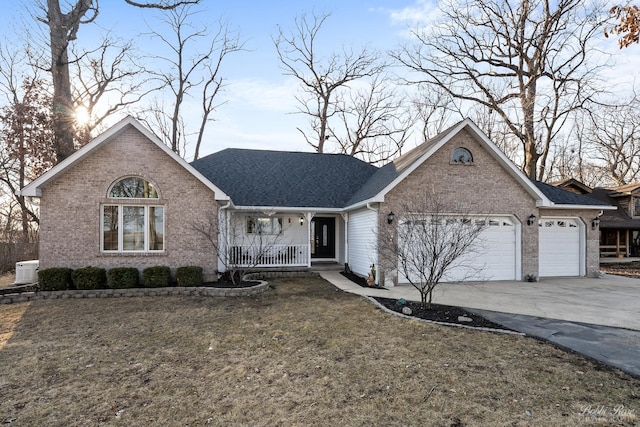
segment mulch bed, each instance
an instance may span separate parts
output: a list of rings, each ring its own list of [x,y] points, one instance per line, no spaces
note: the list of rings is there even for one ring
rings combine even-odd
[[[362,287],[367,288],[383,289],[386,290],[386,288],[377,285],[375,286],[369,286],[367,283],[367,279],[359,276],[351,272],[342,271],[341,274],[342,275],[354,283]]]
[[[240,273],[236,271],[232,281],[231,273],[227,272],[220,274],[218,280],[214,282],[209,282],[203,283],[203,287],[228,288],[242,288],[251,287],[259,284],[259,281],[251,280],[241,280]]]
[[[489,321],[481,316],[459,307],[435,304],[431,304],[431,308],[427,310],[422,309],[419,302],[391,299],[392,298],[374,297],[375,300],[388,309],[402,314],[402,308],[406,306],[411,310],[410,316],[426,320],[472,327],[508,330],[512,330],[499,324]],[[379,286],[371,287],[366,283],[366,279],[349,272],[343,272],[340,273],[353,282],[364,288],[387,289]]]
[[[600,270],[605,273],[635,278],[640,278],[640,261],[632,261],[634,262],[622,263],[604,263],[600,264]]]
[[[512,329],[490,321],[481,316],[460,307],[435,304],[431,304],[431,308],[425,310],[421,308],[419,302],[399,300],[379,297],[372,297],[378,302],[389,310],[402,313],[403,307],[408,307],[411,311],[410,316],[426,320],[451,324],[462,325],[471,327],[508,330],[512,331]]]
[[[234,283],[231,281],[226,281],[221,280],[214,282],[209,282],[203,283],[203,287],[226,288],[243,288],[255,286],[261,283],[258,281],[243,281],[238,283]]]

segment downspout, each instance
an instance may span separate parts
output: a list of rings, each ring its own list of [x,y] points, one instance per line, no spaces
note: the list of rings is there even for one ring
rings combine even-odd
[[[375,212],[376,212],[376,237],[375,235],[376,243],[376,248],[378,245],[379,233],[378,229],[379,225],[378,222],[378,217],[379,209],[375,208],[371,206],[371,202],[367,202],[366,207],[366,208]],[[378,250],[376,249],[374,265],[379,271],[378,258]],[[379,285],[379,279],[380,275],[376,273],[375,281],[375,285]],[[384,275],[384,271],[379,272]]]

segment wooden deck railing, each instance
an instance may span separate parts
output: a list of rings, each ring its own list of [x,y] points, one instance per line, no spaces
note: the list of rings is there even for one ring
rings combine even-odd
[[[230,246],[230,264],[243,267],[291,267],[308,266],[308,245],[270,245],[266,247],[246,246]]]

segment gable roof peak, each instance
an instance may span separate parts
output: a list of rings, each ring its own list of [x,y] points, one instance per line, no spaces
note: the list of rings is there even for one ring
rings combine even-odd
[[[572,187],[579,191],[583,194],[587,194],[592,192],[594,188],[592,188],[580,181],[574,178],[568,178],[563,180],[552,182],[551,185],[558,187],[568,189],[566,188]]]
[[[606,187],[605,188],[614,192],[619,196],[620,195],[630,195],[640,189],[640,182],[632,182],[634,183],[630,183],[618,186]]]
[[[159,139],[157,136],[131,115],[128,115],[121,120],[90,141],[71,155],[56,165],[20,190],[18,192],[21,196],[37,197],[41,196],[42,188],[47,182],[62,174],[75,164],[88,156],[100,147],[110,141],[126,129],[132,127],[138,131],[181,166],[207,187],[213,191],[217,200],[229,200],[229,197],[215,185],[207,179]]]

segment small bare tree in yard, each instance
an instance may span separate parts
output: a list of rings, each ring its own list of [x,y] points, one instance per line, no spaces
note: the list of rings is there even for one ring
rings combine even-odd
[[[283,225],[279,218],[269,217],[270,225],[266,224],[266,218],[260,218],[237,215],[227,213],[229,219],[219,221],[217,215],[211,214],[207,216],[208,220],[191,224],[193,230],[205,237],[215,251],[219,260],[224,266],[234,285],[239,285],[245,275],[253,271],[269,257],[279,256],[274,247],[282,235]]]
[[[464,276],[462,280],[477,275],[483,267],[472,263],[472,255],[482,250],[482,242],[481,235],[487,226],[487,219],[469,215],[458,206],[443,203],[438,195],[426,192],[403,204],[400,212],[395,213],[395,227],[391,226],[383,228],[384,232],[380,234],[379,243],[381,257],[390,265],[397,265],[398,271],[408,282],[420,292],[422,309],[430,309],[433,291],[453,268],[462,269]]]

